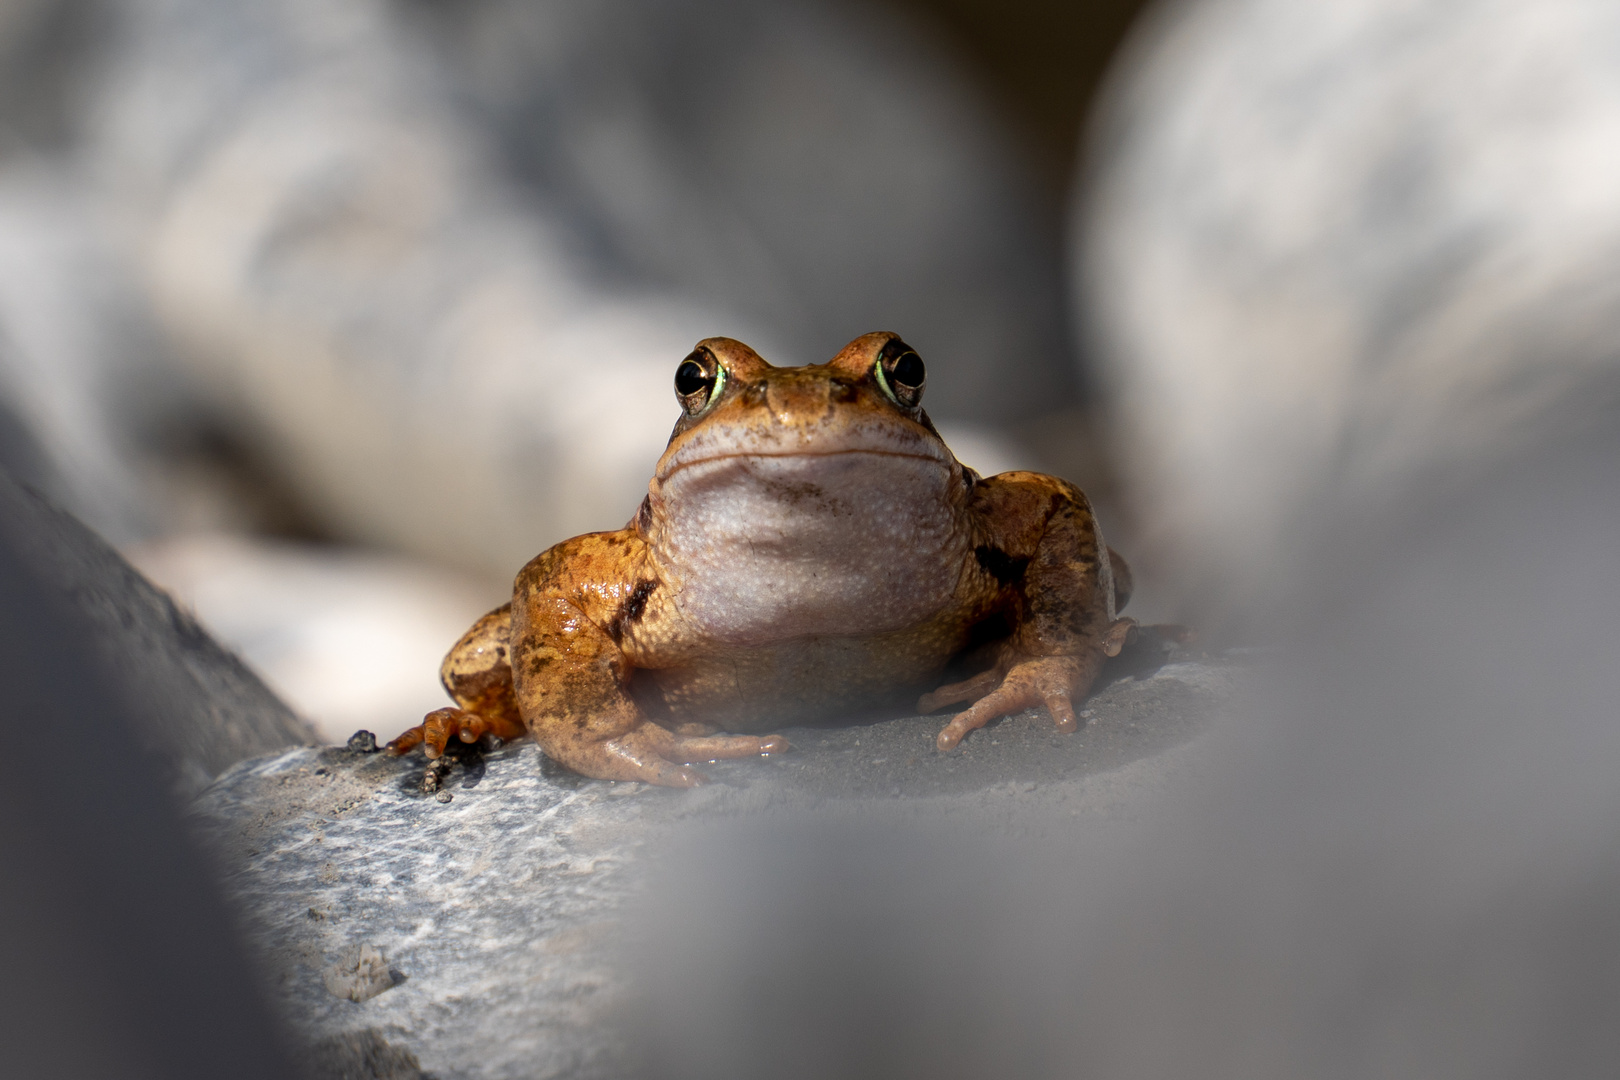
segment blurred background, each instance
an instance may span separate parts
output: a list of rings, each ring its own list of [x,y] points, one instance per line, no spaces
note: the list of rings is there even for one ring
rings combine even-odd
[[[1275,640],[1266,603],[1319,536],[1378,531],[1397,492],[1481,473],[1547,435],[1602,418],[1615,401],[1620,229],[1620,14],[1597,0],[1336,0],[1302,9],[1274,0],[1163,3],[936,0],[371,0],[335,6],[300,0],[2,0],[0,26],[0,462],[81,516],[184,602],[333,740],[362,725],[388,737],[437,704],[436,661],[470,619],[502,599],[514,570],[553,541],[628,519],[676,412],[669,376],[697,338],[728,333],[782,364],[820,362],[859,332],[893,328],[917,346],[933,370],[927,405],[961,458],[985,473],[1024,465],[1063,474],[1093,494],[1110,538],[1137,566],[1139,617],[1194,622],[1212,642]]]
[[[698,338],[722,333],[747,340],[777,364],[819,363],[860,332],[891,327],[918,345],[934,370],[928,406],[960,456],[985,472],[1029,465],[1061,472],[1109,499],[1112,467],[1094,423],[1094,378],[1071,334],[1062,245],[1082,120],[1138,3],[807,2],[569,2],[378,0],[333,9],[296,0],[3,0],[0,32],[0,463],[84,518],[186,604],[334,741],[363,726],[389,737],[438,704],[437,661],[472,618],[503,600],[516,568],[552,542],[629,518],[676,414],[670,372]]]
[[[502,600],[517,567],[553,541],[628,519],[675,416],[672,370],[699,337],[728,333],[781,364],[819,362],[865,330],[899,331],[930,363],[929,409],[961,459],[985,472],[1032,465],[1082,484],[1141,587],[1132,614],[1193,623],[1211,644],[1282,643],[1288,662],[1197,749],[1207,780],[1109,852],[1032,813],[1030,852],[963,865],[955,831],[889,886],[886,841],[783,848],[715,845],[717,863],[672,893],[670,1023],[701,1067],[706,1046],[746,1053],[705,1076],[768,1074],[777,1031],[834,1054],[815,1009],[929,1001],[881,1030],[917,1075],[983,1075],[951,1040],[983,1031],[990,1058],[1041,1076],[1612,1076],[1620,979],[1616,704],[1620,621],[1620,5],[1604,0],[1170,0],[1151,3],[776,0],[0,0],[0,465],[74,510],[238,649],[331,740],[364,725],[387,738],[439,704],[438,659],[473,617]],[[971,917],[1011,928],[959,953],[938,946],[971,937],[934,898],[970,881]],[[802,919],[783,934],[772,896],[806,914],[877,910],[870,941]],[[1000,1011],[973,1027],[960,986],[995,988]],[[805,1075],[872,1075],[858,1040],[851,1061]],[[691,988],[779,987],[738,1002]],[[806,969],[813,978],[746,981],[737,972]],[[725,937],[727,904],[756,937]]]

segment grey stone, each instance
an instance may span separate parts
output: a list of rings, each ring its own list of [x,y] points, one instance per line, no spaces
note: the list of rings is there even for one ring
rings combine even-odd
[[[400,979],[390,968],[386,957],[370,945],[361,944],[344,950],[334,965],[325,972],[323,980],[328,990],[336,997],[358,1003],[366,1001],[394,987]]]
[[[432,1080],[431,1075],[422,1072],[415,1055],[388,1042],[374,1029],[363,1029],[356,1032],[349,1032],[323,1040],[311,1049],[304,1062],[309,1080]]]
[[[1229,693],[1241,664],[1229,658],[1181,656],[1133,675],[1119,671],[1087,704],[1093,718],[1076,735],[1059,735],[1042,711],[1013,716],[970,736],[957,753],[939,754],[932,743],[943,720],[936,716],[785,730],[795,749],[769,758],[705,764],[712,784],[688,792],[590,780],[554,766],[528,739],[490,750],[453,745],[454,767],[434,771],[444,804],[423,787],[424,759],[303,747],[235,766],[192,803],[198,829],[217,855],[254,947],[270,970],[278,1001],[293,1030],[313,1046],[374,1033],[439,1077],[610,1076],[626,1070],[614,1032],[633,975],[622,959],[626,910],[661,839],[690,825],[833,808],[864,821],[890,818],[955,819],[1008,831],[1071,828],[1077,819],[1128,821],[1178,783],[1197,756],[1186,747]],[[364,958],[394,974],[386,991],[359,1001],[331,973],[357,971]]]
[[[45,584],[61,591],[92,628],[94,640],[85,643],[123,688],[141,725],[137,733],[143,744],[168,765],[167,774],[154,779],[189,796],[235,762],[313,740],[313,731],[284,705],[236,656],[219,645],[191,618],[87,527],[0,472],[0,522],[14,538],[20,553]]]
[[[1400,497],[1490,475],[1520,451],[1602,419],[1620,397],[1620,277],[1614,271],[1620,239],[1620,160],[1613,152],[1620,115],[1620,7],[1606,0],[1318,0],[1191,0],[1154,6],[1112,77],[1070,230],[1078,320],[1107,393],[1118,466],[1141,534],[1126,546],[1141,579],[1178,598],[1177,616],[1216,631],[1215,612],[1268,638],[1261,599],[1288,579],[1316,534],[1386,528]]]

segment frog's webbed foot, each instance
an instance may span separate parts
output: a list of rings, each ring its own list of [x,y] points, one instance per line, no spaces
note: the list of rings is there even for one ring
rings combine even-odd
[[[970,708],[952,718],[936,739],[941,752],[955,748],[966,735],[995,719],[1028,708],[1045,705],[1060,732],[1077,731],[1078,721],[1073,701],[1085,694],[1095,676],[1100,659],[1075,656],[1047,656],[1018,659],[1001,675],[999,667],[965,682],[942,688],[919,701],[919,707],[937,706],[977,695],[983,685],[999,677],[999,685],[982,694]]]
[[[463,709],[446,707],[427,714],[422,723],[408,730],[387,744],[387,750],[394,755],[403,755],[421,744],[428,759],[441,757],[452,737],[469,744],[475,742],[486,734],[492,734],[503,739],[513,739],[524,733],[523,727],[501,717],[490,717]]]
[[[791,747],[784,736],[680,735],[648,721],[618,737],[598,742],[573,743],[546,748],[548,754],[563,764],[585,775],[603,779],[645,782],[668,787],[693,787],[707,782],[707,778],[689,763],[783,752]]]

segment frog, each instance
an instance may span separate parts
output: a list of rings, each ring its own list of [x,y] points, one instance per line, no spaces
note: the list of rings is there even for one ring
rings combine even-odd
[[[891,331],[858,336],[825,364],[777,367],[734,338],[706,338],[675,367],[674,388],[681,413],[636,513],[622,529],[573,536],[536,556],[516,575],[510,600],[478,620],[445,656],[440,678],[454,705],[436,710],[387,746],[396,755],[421,745],[429,758],[441,757],[453,740],[534,738],[547,758],[587,778],[686,788],[706,782],[698,763],[785,752],[789,741],[771,729],[889,710],[961,708],[938,730],[936,748],[946,753],[993,720],[1043,708],[1060,733],[1078,730],[1077,712],[1106,661],[1135,639],[1136,620],[1119,615],[1132,591],[1131,569],[1106,543],[1086,494],[1059,477],[1021,470],[984,477],[957,460],[921,405],[928,371],[918,352]]]

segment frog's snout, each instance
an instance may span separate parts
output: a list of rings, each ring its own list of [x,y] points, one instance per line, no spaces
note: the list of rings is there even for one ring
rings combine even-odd
[[[763,396],[766,407],[775,424],[786,427],[801,427],[807,418],[824,418],[830,413],[835,403],[853,400],[856,390],[854,384],[846,380],[828,378],[823,375],[808,377],[790,370],[778,370],[764,380]]]

